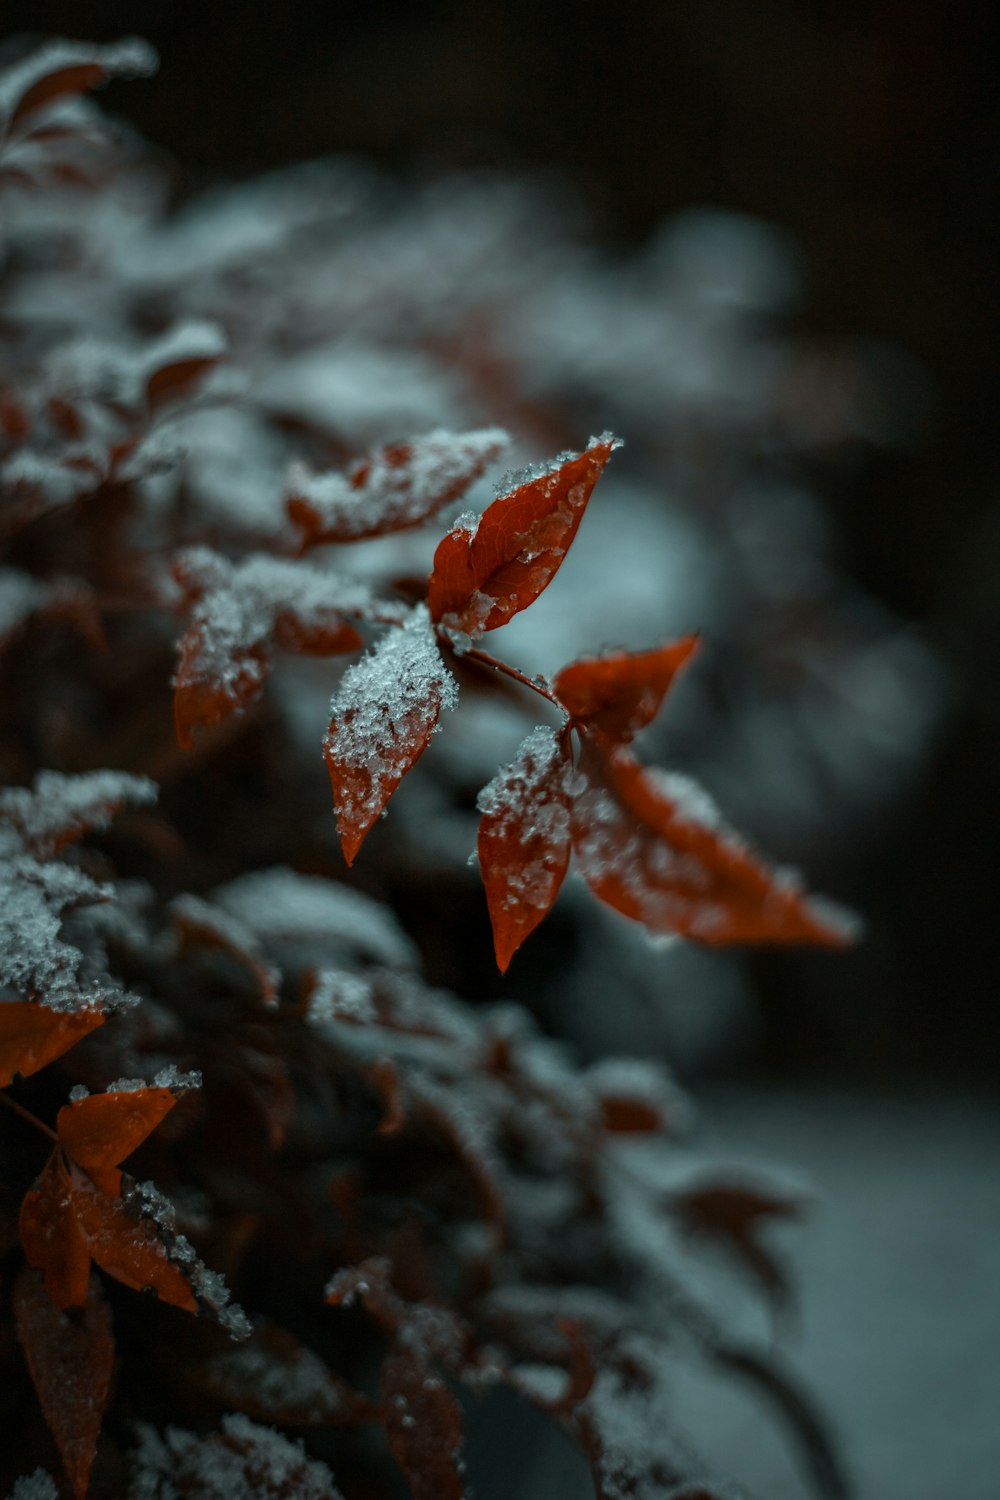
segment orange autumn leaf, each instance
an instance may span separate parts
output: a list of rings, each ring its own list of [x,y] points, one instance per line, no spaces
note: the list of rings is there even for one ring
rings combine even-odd
[[[70,1197],[76,1226],[90,1256],[105,1272],[134,1290],[153,1289],[161,1299],[196,1314],[197,1304],[187,1279],[179,1267],[172,1263],[152,1223],[148,1220],[133,1218],[120,1199],[111,1198],[81,1172],[72,1171]]]
[[[558,895],[570,861],[569,798],[566,789],[566,772],[571,769],[568,753],[551,730],[540,726],[522,744],[515,761],[502,769],[479,796],[478,805],[482,813],[478,838],[478,855],[493,931],[497,965],[504,973],[517,949],[545,917]]]
[[[502,625],[533,602],[552,580],[570,547],[594,487],[618,442],[606,434],[580,455],[567,458],[555,468],[516,487],[489,506],[473,530],[459,523],[438,544],[428,588],[428,606],[434,622],[454,631],[475,635]]]
[[[628,742],[655,717],[678,672],[691,658],[698,646],[698,636],[689,636],[660,647],[638,652],[611,652],[599,657],[581,659],[563,668],[554,679],[553,690],[571,717],[589,730],[617,743]]]
[[[843,946],[852,940],[853,926],[847,915],[826,904],[809,900],[794,874],[770,868],[724,823],[707,794],[684,777],[646,769],[625,749],[606,752],[590,741],[584,745],[580,765],[588,786],[575,800],[572,817],[574,851],[585,879],[598,898],[652,932],[685,936],[708,945],[765,943]]]
[[[379,819],[400,782],[428,747],[443,709],[453,707],[458,696],[454,679],[442,660],[426,610],[421,604],[413,610],[401,628],[390,631],[371,652],[346,670],[331,705],[331,721],[323,743],[344,857],[350,866],[371,826]]]
[[[139,1089],[119,1090],[74,1100],[59,1110],[56,1126],[60,1144],[80,1167],[102,1171],[116,1167],[140,1145],[178,1101],[169,1088],[148,1087]]]
[[[115,1352],[111,1313],[96,1278],[90,1277],[81,1318],[71,1318],[55,1303],[35,1271],[24,1269],[15,1284],[12,1301],[17,1333],[42,1410],[58,1449],[76,1500],[85,1497],[111,1385]]]
[[[24,1196],[19,1219],[19,1235],[28,1264],[43,1273],[46,1292],[60,1308],[82,1307],[86,1300],[90,1273],[91,1253],[76,1220],[69,1169],[59,1153],[54,1151],[31,1191]]]
[[[0,1088],[9,1085],[17,1073],[27,1077],[63,1054],[90,1032],[105,1022],[105,1013],[95,1008],[71,1012],[55,1010],[41,1004],[25,1001],[0,1004]]]

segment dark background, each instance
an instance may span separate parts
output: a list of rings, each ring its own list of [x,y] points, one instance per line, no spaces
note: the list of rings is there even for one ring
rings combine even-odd
[[[844,895],[867,913],[871,935],[863,949],[839,961],[768,957],[761,979],[766,1010],[760,1066],[785,1076],[982,1082],[996,1078],[1000,1047],[996,984],[995,847],[1000,831],[996,678],[1000,521],[996,502],[996,170],[1000,156],[995,25],[985,4],[772,0],[625,0],[618,5],[369,0],[358,3],[114,0],[91,6],[36,1],[3,7],[4,32],[110,39],[132,32],[147,36],[161,52],[161,73],[150,82],[111,86],[107,102],[178,159],[186,187],[328,152],[354,151],[407,171],[468,164],[553,165],[581,184],[608,241],[638,241],[673,211],[704,203],[749,211],[792,231],[809,278],[801,329],[817,339],[858,335],[888,340],[915,355],[931,378],[933,403],[926,430],[910,451],[875,452],[850,469],[832,462],[809,477],[834,511],[848,571],[907,621],[917,622],[950,663],[959,689],[953,713],[915,790],[869,844]],[[801,963],[812,990],[827,991],[818,1009],[800,1003]]]

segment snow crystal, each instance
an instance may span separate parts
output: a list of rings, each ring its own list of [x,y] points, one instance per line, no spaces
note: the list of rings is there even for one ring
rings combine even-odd
[[[426,605],[419,604],[410,612],[402,629],[391,629],[361,661],[348,667],[330,704],[331,722],[337,726],[324,740],[324,747],[335,753],[338,764],[365,769],[369,778],[366,790],[342,788],[336,793],[338,815],[352,826],[368,826],[381,812],[403,767],[399,753],[407,729],[414,717],[422,727],[432,708],[451,709],[457,704],[458,685],[441,658]]]
[[[284,866],[250,873],[213,892],[213,902],[254,933],[264,945],[280,944],[301,949],[304,944],[313,944],[326,954],[355,954],[392,968],[411,968],[417,963],[417,950],[386,907],[360,892],[322,877],[302,875]]]
[[[233,1300],[223,1277],[202,1262],[185,1236],[176,1232],[177,1213],[174,1205],[151,1180],[132,1184],[124,1196],[126,1201],[135,1205],[142,1216],[153,1221],[158,1227],[168,1258],[183,1269],[197,1297],[201,1299],[232,1338],[239,1340],[248,1338],[253,1330],[250,1321],[241,1306]]]
[[[392,531],[416,524],[456,497],[509,445],[510,439],[502,429],[492,428],[463,434],[437,429],[392,449],[377,451],[347,473],[310,474],[301,466],[296,466],[290,477],[290,492],[307,501],[319,528],[346,537],[366,535],[377,529]],[[406,453],[402,462],[396,457],[401,447]]]
[[[153,1081],[153,1086],[160,1088],[167,1088],[177,1090],[187,1090],[201,1088],[203,1080],[201,1072],[197,1070],[184,1071],[180,1070],[173,1064],[168,1064],[156,1072]]]
[[[145,1089],[149,1086],[146,1080],[141,1078],[122,1077],[109,1084],[106,1089],[106,1093],[135,1092]]]
[[[75,1084],[69,1093],[69,1100],[74,1103],[89,1097],[90,1091],[84,1084]]]

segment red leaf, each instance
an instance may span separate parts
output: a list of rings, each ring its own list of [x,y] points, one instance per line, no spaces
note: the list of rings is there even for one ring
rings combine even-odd
[[[96,1279],[91,1277],[82,1319],[72,1319],[57,1306],[34,1271],[23,1270],[15,1285],[12,1301],[18,1335],[40,1403],[77,1500],[85,1496],[111,1384],[115,1353],[111,1314]]]
[[[8,1002],[0,1005],[0,1087],[7,1087],[17,1073],[27,1077],[63,1054],[85,1036],[106,1021],[105,1013],[94,1008],[74,1012],[58,1011],[33,1002]]]
[[[481,793],[477,804],[483,813],[478,834],[478,854],[493,930],[497,965],[505,972],[515,951],[546,916],[557,896],[568,867],[570,852],[569,798],[564,783],[572,762],[551,729],[539,727],[522,743],[516,761],[502,769]]]
[[[331,706],[331,722],[323,743],[345,860],[351,865],[369,829],[381,815],[400,782],[426,749],[443,708],[454,706],[457,694],[454,680],[442,660],[424,606],[416,606],[401,629],[392,629],[367,656],[347,669]]]
[[[473,635],[499,627],[538,598],[557,571],[572,542],[593,489],[617,443],[609,435],[593,442],[583,454],[567,459],[556,468],[500,497],[485,511],[474,531],[458,524],[442,540],[437,549],[428,589],[428,604],[432,619],[448,628]]]
[[[92,1259],[111,1276],[135,1290],[153,1288],[163,1300],[196,1314],[198,1306],[183,1272],[169,1260],[166,1251],[150,1221],[131,1217],[119,1199],[112,1198],[97,1188],[87,1176],[73,1171],[70,1192],[72,1209],[79,1232]]]
[[[802,1201],[787,1195],[779,1195],[736,1182],[721,1182],[687,1190],[672,1196],[670,1205],[689,1234],[715,1238],[739,1258],[776,1301],[783,1300],[789,1291],[786,1273],[774,1255],[757,1238],[761,1220],[798,1217],[803,1207]]]
[[[53,1153],[36,1183],[23,1200],[19,1222],[20,1239],[29,1265],[43,1272],[47,1294],[61,1307],[81,1307],[86,1302],[91,1257],[87,1244],[77,1224],[72,1200],[70,1175],[57,1153]]]
[[[80,1167],[101,1171],[115,1167],[135,1150],[178,1101],[169,1088],[147,1088],[115,1091],[76,1100],[60,1109],[57,1119],[57,1133],[61,1145]]]
[[[181,555],[175,563],[175,576],[196,605],[190,626],[179,644],[180,659],[175,680],[175,726],[182,749],[191,747],[193,727],[215,723],[252,702],[261,693],[269,670],[271,650],[276,646],[308,654],[324,655],[355,651],[363,644],[361,636],[343,617],[343,612],[358,613],[371,602],[368,589],[308,565],[262,555],[252,556],[235,565],[205,548],[194,548]]]
[[[390,1450],[407,1479],[413,1500],[463,1500],[464,1486],[459,1467],[462,1432],[461,1410],[446,1384],[412,1353],[400,1350],[389,1355],[382,1367],[381,1388],[384,1404],[383,1422]]]
[[[658,648],[640,652],[614,652],[595,658],[584,658],[561,669],[552,685],[555,693],[572,718],[591,731],[617,743],[628,742],[655,717],[676,675],[698,648],[698,636],[690,636]]]
[[[653,932],[677,934],[708,944],[759,943],[844,945],[852,939],[850,923],[842,913],[810,903],[792,874],[770,869],[722,822],[708,796],[685,778],[643,768],[626,749],[605,753],[592,743],[585,743],[580,764],[589,786],[575,801],[572,818],[573,846],[585,878],[597,897]]]
[[[302,471],[295,475],[293,491],[286,500],[286,511],[303,532],[305,545],[360,540],[417,526],[459,497],[509,445],[507,434],[497,428],[463,434],[439,431],[386,447],[353,466],[346,475],[335,473],[314,476]]]

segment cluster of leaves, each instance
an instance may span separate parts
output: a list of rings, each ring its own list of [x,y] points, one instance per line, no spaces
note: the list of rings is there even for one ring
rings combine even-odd
[[[547,682],[483,651],[480,639],[535,603],[560,568],[616,441],[609,437],[501,482],[494,501],[444,527],[428,575],[343,571],[344,547],[420,530],[471,492],[508,446],[499,429],[432,430],[343,463],[306,428],[304,461],[292,466],[267,523],[229,533],[157,483],[177,465],[170,425],[232,398],[213,381],[229,332],[190,321],[96,350],[31,332],[37,309],[13,295],[4,337],[19,379],[0,390],[0,534],[10,553],[0,581],[0,661],[13,710],[0,733],[3,906],[0,918],[1,1409],[18,1435],[2,1456],[19,1499],[238,1495],[257,1500],[394,1494],[393,1464],[417,1500],[462,1500],[465,1420],[507,1391],[569,1434],[589,1462],[599,1500],[720,1495],[712,1469],[664,1420],[666,1386],[691,1358],[754,1381],[797,1427],[820,1488],[835,1496],[843,1486],[818,1420],[778,1359],[727,1333],[691,1273],[705,1238],[727,1251],[776,1306],[789,1289],[760,1227],[799,1210],[799,1198],[768,1184],[704,1173],[683,1150],[688,1105],[662,1066],[627,1058],[580,1068],[513,1003],[472,1008],[424,982],[413,943],[386,907],[346,885],[316,826],[294,742],[264,692],[273,653],[359,657],[338,675],[323,744],[343,856],[349,865],[463,689],[513,692],[551,714],[481,793],[478,856],[501,970],[553,906],[572,856],[596,898],[652,932],[711,942],[843,943],[847,924],[749,851],[693,783],[643,766],[632,749],[696,647],[694,638],[573,660]],[[145,49],[54,45],[0,79],[6,190],[37,194],[52,180],[111,195],[92,117],[74,95],[113,74],[149,71]],[[179,753],[169,743],[169,650],[184,617],[172,700]]]

